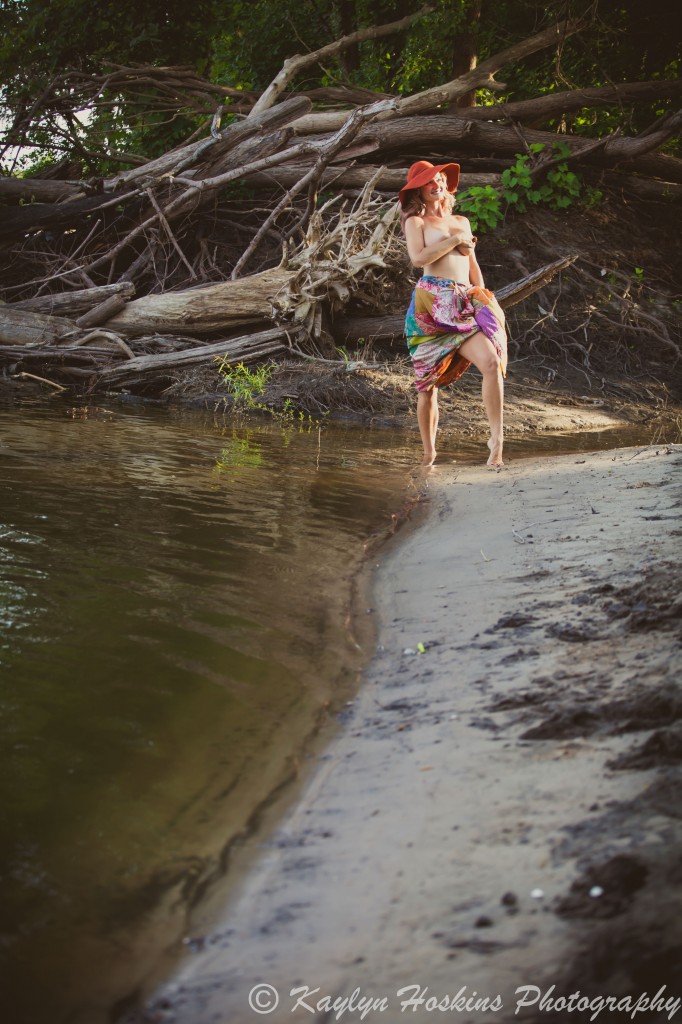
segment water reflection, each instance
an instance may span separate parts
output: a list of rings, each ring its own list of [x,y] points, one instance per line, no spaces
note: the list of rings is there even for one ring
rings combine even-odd
[[[230,843],[274,790],[295,771],[295,757],[328,705],[340,705],[353,685],[359,657],[345,630],[352,572],[362,555],[363,542],[400,501],[411,456],[388,435],[375,447],[356,431],[321,431],[269,424],[236,427],[210,417],[115,409],[77,410],[58,404],[0,410],[3,501],[0,519],[0,734],[2,738],[0,802],[3,997],[12,1021],[104,1020],[109,1006],[147,975],[163,947],[179,941],[189,907],[225,869]]]
[[[272,422],[236,425],[210,415],[159,410],[72,406],[56,401],[0,408],[0,560],[0,897],[3,907],[0,950],[4,1010],[13,1024],[38,1021],[95,1023],[109,1019],[109,1008],[149,975],[163,949],[175,945],[184,933],[188,911],[229,865],[230,845],[276,789],[296,772],[296,756],[328,707],[339,706],[350,693],[361,656],[345,630],[351,578],[369,534],[387,524],[402,501],[419,446],[414,434],[397,431],[284,425]],[[449,458],[480,460],[480,442],[458,442]],[[533,440],[534,453],[557,451],[556,439]],[[595,446],[635,443],[638,439],[602,435]],[[574,452],[596,444],[591,436],[569,440]]]

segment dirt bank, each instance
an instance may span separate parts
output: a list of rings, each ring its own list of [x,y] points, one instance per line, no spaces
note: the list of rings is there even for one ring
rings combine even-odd
[[[280,1004],[265,1020],[361,1020],[360,1010],[327,1014],[328,1002],[311,1013],[290,991],[308,985],[307,1007],[354,992],[378,1001],[365,1020],[433,1019],[426,1005],[403,1011],[400,1004],[421,989],[440,1000],[475,993],[488,1004],[453,1012],[460,1021],[562,1019],[532,999],[555,984],[554,997],[580,991],[585,998],[651,996],[665,985],[665,998],[681,995],[677,973],[682,943],[680,880],[682,767],[679,549],[682,530],[681,446],[668,446],[513,462],[500,474],[477,468],[438,467],[421,481],[431,503],[426,522],[379,556],[375,602],[380,618],[379,647],[341,733],[316,766],[300,800],[268,841],[220,924],[195,938],[182,971],[135,1019],[197,1024],[261,1020],[271,992],[260,992],[257,1014],[247,1002],[253,985],[274,985]],[[537,986],[515,1017],[520,986]],[[599,1020],[631,1019],[621,1010],[604,1009]],[[590,1009],[565,1015],[568,1021],[589,1021]],[[668,1020],[667,1012],[638,1014],[637,1020]]]
[[[273,365],[265,390],[250,401],[233,397],[211,369],[195,370],[167,391],[167,402],[230,413],[253,412],[268,416],[304,416],[320,423],[335,419],[412,430],[419,449],[414,376],[408,359],[395,359],[380,363],[306,363],[287,361]],[[627,377],[601,382],[598,386],[571,372],[558,379],[550,372],[544,374],[521,361],[517,366],[510,366],[505,386],[505,434],[511,440],[551,431],[568,432],[609,430],[622,426],[641,426],[664,441],[682,438],[682,401],[676,388],[650,378],[647,383]],[[455,386],[439,392],[440,437],[453,440],[466,436],[486,438],[488,429],[481,398],[481,379],[477,371],[469,371]],[[296,413],[286,413],[288,401]]]

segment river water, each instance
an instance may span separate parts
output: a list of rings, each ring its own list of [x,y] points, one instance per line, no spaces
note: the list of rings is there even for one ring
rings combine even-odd
[[[295,775],[307,742],[351,697],[372,644],[351,625],[352,582],[368,542],[388,529],[409,494],[419,440],[413,432],[276,421],[238,422],[191,410],[24,399],[0,404],[0,990],[4,1017],[15,1024],[99,1024],[154,973],[163,954],[180,946],[192,910],[228,871],[233,843],[258,824],[259,815]],[[462,460],[481,458],[480,443],[457,452]],[[601,446],[625,442],[602,434]]]

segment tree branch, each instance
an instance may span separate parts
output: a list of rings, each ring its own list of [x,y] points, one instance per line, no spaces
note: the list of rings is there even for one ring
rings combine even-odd
[[[613,104],[672,98],[682,93],[682,79],[624,83],[590,88],[566,90],[512,103],[497,103],[492,106],[457,108],[456,116],[472,120],[494,121],[509,118],[524,122],[543,119],[581,109]]]
[[[400,98],[392,111],[378,115],[377,121],[419,113],[448,103],[475,88],[485,87],[494,90],[504,89],[504,85],[494,80],[493,75],[506,65],[517,62],[523,58],[583,29],[587,23],[581,20],[556,24],[519,42],[480,63],[476,68],[445,84],[410,96]],[[337,130],[347,115],[343,112],[327,113],[311,113],[293,123],[298,135]]]
[[[380,26],[372,26],[350,34],[307,54],[295,56],[286,60],[281,70],[257,101],[249,116],[251,117],[262,112],[273,105],[287,86],[301,70],[354,45],[369,39],[375,39],[398,32],[408,27],[416,20],[433,12],[436,9],[428,4],[418,12],[391,23]]]

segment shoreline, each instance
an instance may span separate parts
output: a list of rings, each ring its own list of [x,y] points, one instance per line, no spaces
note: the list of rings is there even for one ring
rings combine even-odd
[[[662,446],[514,461],[500,474],[473,466],[436,468],[427,478],[431,496],[428,522],[381,548],[374,592],[380,613],[378,647],[342,728],[320,756],[299,797],[269,838],[249,851],[255,860],[219,923],[204,934],[199,948],[135,1019],[197,1024],[258,1020],[247,999],[252,985],[268,983],[279,989],[280,1004],[267,1020],[310,1020],[308,1009],[293,1010],[292,987],[320,988],[314,999],[361,995],[388,998],[393,1017],[402,1016],[396,990],[414,983],[441,998],[464,989],[504,1004],[496,1019],[513,1020],[514,992],[522,984],[614,996],[676,982],[682,900],[674,885],[682,838],[679,816],[682,698],[676,682],[680,667],[678,558],[682,499],[679,481],[680,445]],[[517,1019],[533,1020],[530,1005]],[[465,1019],[484,1020],[483,1009]]]

